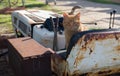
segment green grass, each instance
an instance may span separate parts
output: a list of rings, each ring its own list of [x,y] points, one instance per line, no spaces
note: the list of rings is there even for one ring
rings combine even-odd
[[[110,4],[116,4],[120,5],[120,3],[113,2],[115,1],[113,0],[88,0],[91,1],[99,3]]]
[[[103,3],[113,3],[109,0],[88,0],[91,1]]]
[[[12,32],[12,26],[11,19],[11,15],[7,14],[9,15],[5,14],[0,14],[0,33],[8,33]]]
[[[6,0],[0,0],[1,1],[0,4],[0,9],[5,8],[3,7],[8,5],[8,3],[6,3]]]
[[[57,10],[57,9],[50,6],[51,5],[45,5],[47,4],[36,1],[30,1],[24,6],[28,9],[40,9],[53,11],[58,13],[62,11]]]
[[[30,0],[32,1],[28,1],[25,5],[26,8],[29,9],[37,8],[40,9],[50,9],[51,7],[50,6],[43,3],[39,2],[35,0]]]
[[[13,32],[12,23],[11,18],[11,14],[0,14],[0,34],[3,33],[9,33]],[[56,12],[60,12],[54,8],[53,8],[50,6],[35,0],[24,0],[26,1],[25,4],[25,8],[28,9],[39,9],[50,10]],[[7,0],[3,0],[4,2],[0,3],[0,9],[7,7],[8,7],[7,3],[4,1],[9,1]],[[12,6],[12,8],[15,8],[17,6],[21,6],[22,5],[21,2],[19,2],[18,5]],[[13,1],[15,0],[10,0]],[[22,0],[18,0],[20,1],[21,1]],[[6,5],[6,6],[5,7],[5,5]]]

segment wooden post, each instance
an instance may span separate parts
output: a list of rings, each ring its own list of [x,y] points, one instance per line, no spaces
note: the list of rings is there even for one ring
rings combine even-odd
[[[48,5],[48,0],[45,0],[45,4]]]
[[[8,0],[9,6],[10,7],[11,7],[10,0]]]
[[[45,0],[45,4],[48,5],[49,1],[50,0]],[[54,4],[56,5],[56,0],[54,0]]]
[[[23,0],[22,1],[22,6],[25,6],[25,3],[24,5],[25,1]]]

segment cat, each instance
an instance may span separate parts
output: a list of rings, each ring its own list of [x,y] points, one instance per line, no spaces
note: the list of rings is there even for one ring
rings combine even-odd
[[[69,15],[68,13],[64,12],[63,15],[63,24],[65,36],[66,43],[66,47],[67,49],[71,38],[73,35],[74,34],[78,32],[88,30],[88,29],[86,26],[82,25],[81,21],[80,23],[80,13],[74,14],[76,15],[71,14]]]

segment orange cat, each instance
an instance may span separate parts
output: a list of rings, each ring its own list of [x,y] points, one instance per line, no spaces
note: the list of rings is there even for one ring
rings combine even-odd
[[[80,21],[80,13],[79,13],[75,15],[68,15],[68,13],[63,13],[64,20],[63,21],[63,25],[65,33],[66,44],[66,48],[67,48],[70,40],[73,34],[77,33],[78,32],[88,30],[87,27],[83,26]]]

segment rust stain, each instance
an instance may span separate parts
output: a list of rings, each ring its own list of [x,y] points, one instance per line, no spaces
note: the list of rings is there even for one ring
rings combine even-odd
[[[112,74],[114,74],[120,73],[120,68],[113,68],[115,69],[103,70],[96,72],[90,72],[84,74],[86,75],[83,74],[78,75],[80,76],[112,76]],[[115,76],[117,75],[113,75]]]
[[[81,61],[85,58],[84,55],[84,54],[87,48],[88,50],[89,48],[89,54],[91,54],[94,50],[94,45],[96,40],[103,41],[101,40],[111,39],[111,38],[115,40],[118,40],[120,36],[120,33],[116,34],[117,33],[89,33],[91,34],[87,34],[81,38],[79,40],[77,44],[81,45],[80,46],[80,47],[79,51],[77,55],[74,63],[75,67],[77,67]],[[116,68],[113,67],[113,68],[110,69],[110,67],[107,71],[107,69],[101,69],[100,71],[88,73],[86,74],[90,75],[91,73],[91,76],[102,76],[109,75],[116,72],[120,72],[120,69]],[[80,76],[80,74],[81,74],[79,70],[75,70],[77,71],[73,71],[75,72],[71,75],[74,76]],[[119,51],[120,53],[120,45],[116,47],[115,46],[115,50]],[[95,68],[98,67],[98,64],[95,64],[94,66]],[[117,60],[117,58],[112,58],[113,60]]]
[[[86,50],[86,46],[84,45],[83,44],[81,49],[80,47],[80,51],[85,51]]]
[[[94,51],[90,48],[90,50],[89,55]]]
[[[120,45],[116,47],[116,50],[120,52]]]
[[[119,38],[115,32],[115,37],[117,41]]]
[[[113,68],[115,69],[103,70],[102,72],[102,70],[96,73],[92,73],[92,74],[96,74],[96,76],[108,76],[112,74],[119,73],[120,72],[120,68]]]
[[[7,40],[10,41],[8,42],[14,46],[12,47],[16,47],[15,48],[19,54],[23,57],[27,57],[36,56],[40,55],[39,56],[51,51],[53,50],[48,50],[48,48],[46,48],[38,43],[34,40],[29,37],[24,37],[26,38],[16,38]],[[30,52],[27,51],[28,49],[29,51]]]
[[[84,55],[83,54],[81,55],[78,54],[76,58],[74,63],[75,67],[77,67],[79,62],[83,59],[84,59]]]
[[[51,41],[48,40],[45,40],[44,38],[43,43],[47,44]]]
[[[91,39],[91,35],[89,34],[87,34],[84,39],[85,43],[86,42]]]
[[[81,76],[80,73],[80,71],[79,70],[75,70],[71,76]]]
[[[119,39],[120,33],[89,33],[91,34],[87,34],[85,37],[84,41],[89,41],[87,40],[91,41],[91,39],[98,40],[102,40],[110,38],[115,38],[117,41]]]
[[[113,60],[117,60],[117,58],[113,58]]]
[[[108,70],[106,71],[99,71],[98,74],[105,74],[106,73],[107,74],[111,72],[112,72],[112,70]]]
[[[67,66],[67,62],[58,55],[57,54],[53,54],[51,58],[52,62],[51,67],[52,65],[52,71],[56,74],[58,75],[56,76],[64,76],[62,75],[66,76],[67,72],[66,70]]]
[[[81,38],[80,38],[77,43],[78,44],[82,45],[81,44],[83,39]],[[83,36],[83,38],[84,38],[84,37]]]

